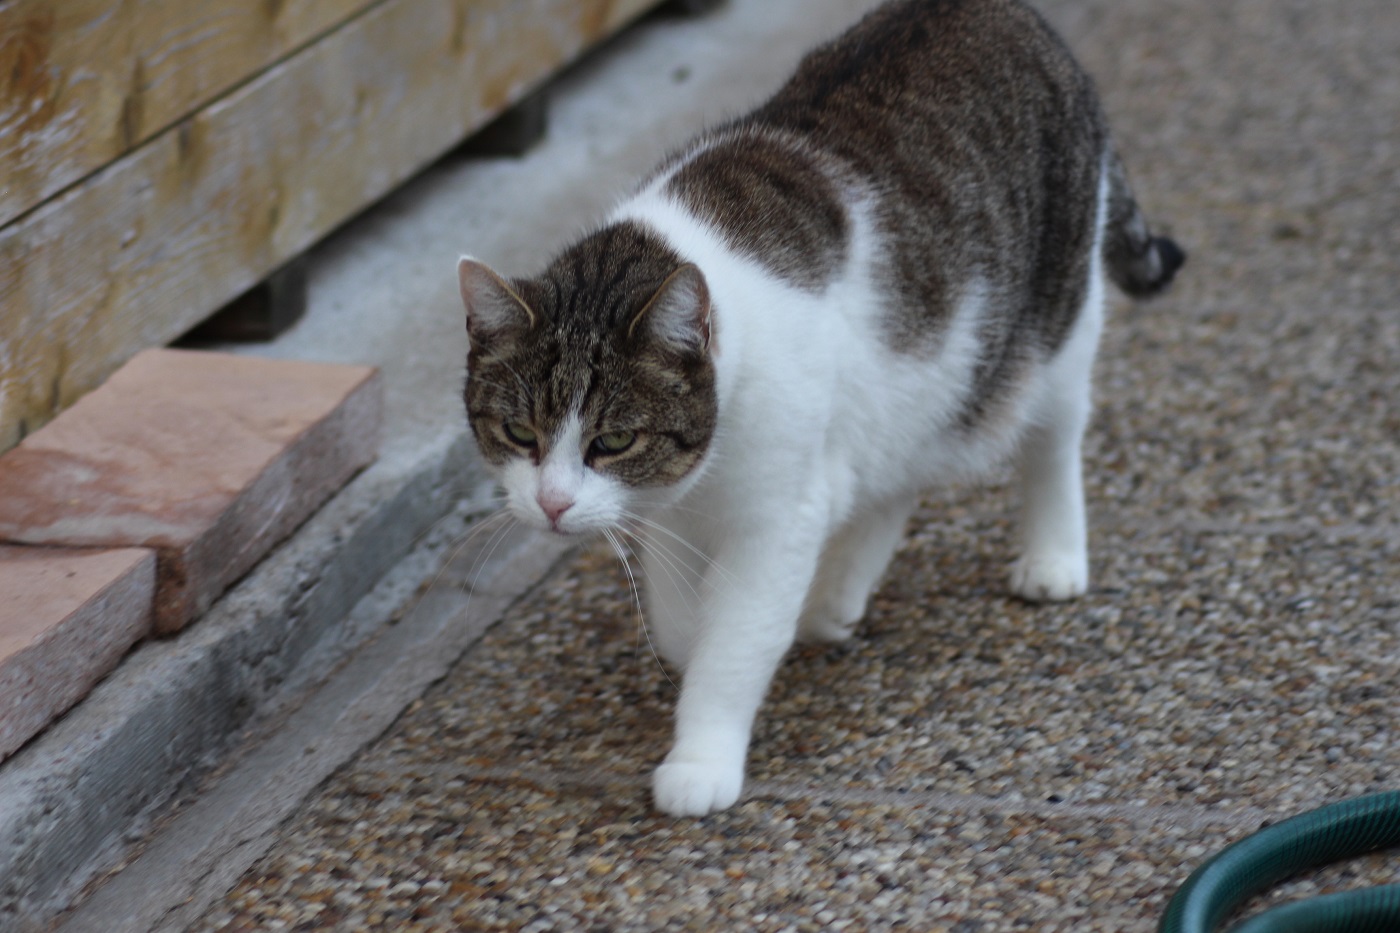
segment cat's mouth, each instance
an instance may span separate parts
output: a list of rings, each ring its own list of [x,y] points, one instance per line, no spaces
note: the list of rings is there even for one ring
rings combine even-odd
[[[607,531],[616,527],[616,522],[607,521],[582,505],[572,504],[562,507],[537,500],[525,507],[516,509],[516,514],[528,525],[561,537],[575,538],[604,535]]]
[[[587,533],[585,530],[575,529],[564,527],[559,520],[549,520],[546,524],[545,530],[557,535],[564,537],[576,537],[581,535]]]

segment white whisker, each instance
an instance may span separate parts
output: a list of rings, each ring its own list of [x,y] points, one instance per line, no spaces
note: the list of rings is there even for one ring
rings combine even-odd
[[[698,557],[709,567],[713,567],[728,583],[734,584],[738,582],[735,576],[705,552],[674,531],[659,523],[632,512],[622,512],[623,516],[628,520],[636,523],[648,529],[660,532],[681,545]]]
[[[679,577],[698,603],[701,599],[699,591],[691,580],[693,574],[688,567],[675,553],[664,547],[661,542],[649,537],[640,529],[629,529],[626,534],[655,558],[670,577]]]
[[[634,573],[627,558],[625,550],[612,529],[604,529],[603,534],[613,548],[622,563],[630,585],[637,613],[640,636],[645,638],[649,651],[666,679],[674,689],[679,690],[678,686],[670,676],[656,650],[646,626],[640,593]]]
[[[633,500],[635,505],[645,510],[661,510],[683,512],[702,517],[707,519],[711,513],[692,507],[684,506],[670,502],[658,500],[648,500],[639,498]]]
[[[469,594],[475,590],[493,555],[517,524],[515,516],[506,509],[496,514],[505,516],[508,520],[499,526],[491,535],[483,552],[473,562],[472,569],[468,572],[471,578],[466,588]]]
[[[429,584],[428,589],[436,586],[442,577],[461,552],[480,534],[490,528],[502,519],[510,516],[506,510],[502,509],[476,522],[448,546],[448,556],[441,563]]]

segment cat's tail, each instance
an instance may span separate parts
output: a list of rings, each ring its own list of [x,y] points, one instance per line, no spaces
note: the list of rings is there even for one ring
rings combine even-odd
[[[1107,161],[1109,187],[1104,247],[1104,258],[1110,278],[1127,294],[1137,299],[1152,296],[1164,291],[1185,261],[1186,253],[1170,238],[1152,235],[1145,218],[1134,198],[1121,161],[1115,152],[1110,152]]]

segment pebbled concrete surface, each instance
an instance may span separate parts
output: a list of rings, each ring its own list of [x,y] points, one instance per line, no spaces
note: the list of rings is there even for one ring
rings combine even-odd
[[[1400,8],[1384,0],[1355,0],[1323,9],[1302,0],[1044,0],[1042,5],[1098,79],[1142,202],[1192,253],[1176,290],[1163,301],[1114,311],[1099,364],[1100,407],[1086,452],[1094,526],[1094,590],[1072,605],[1028,606],[1003,595],[1013,502],[1004,484],[931,494],[857,637],[847,647],[798,649],[781,671],[754,739],[750,790],[735,810],[698,821],[659,818],[648,809],[646,772],[664,754],[675,689],[648,651],[622,568],[605,550],[589,548],[559,567],[382,737],[324,783],[269,843],[266,854],[190,930],[699,929],[1152,930],[1169,894],[1202,857],[1268,821],[1339,797],[1397,787],[1396,684],[1400,682],[1400,421],[1396,420],[1400,311],[1396,216],[1400,203]],[[540,172],[546,157],[440,169],[392,201],[372,223],[407,245],[411,212],[467,211],[482,184],[571,218],[600,208],[620,177],[644,170],[676,137],[773,86],[805,34],[832,32],[866,3],[735,0],[713,20],[650,23],[571,76],[549,147],[592,175]],[[1379,856],[1320,872],[1270,897],[1397,879],[1396,860]],[[556,243],[528,237],[509,208],[473,215],[507,228],[497,260],[513,272]]]
[[[288,698],[265,716],[254,737],[197,796],[170,819],[141,852],[66,919],[63,929],[77,933],[142,933],[183,929],[200,915],[210,900],[221,896],[276,838],[280,823],[299,808],[303,798],[380,733],[500,617],[501,612],[557,562],[568,542],[520,532],[504,535],[475,535],[453,546],[454,558],[431,575],[436,584],[406,606],[400,593],[406,581],[422,580],[425,570],[442,561],[407,560],[389,574],[351,614],[349,626],[373,626],[390,614],[394,622],[342,664],[309,664],[332,671],[309,695]]]

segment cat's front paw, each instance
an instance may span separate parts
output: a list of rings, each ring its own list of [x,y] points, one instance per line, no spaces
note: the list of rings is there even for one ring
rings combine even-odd
[[[1038,602],[1067,600],[1084,594],[1088,587],[1088,571],[1087,558],[1081,553],[1051,554],[1025,555],[1013,564],[1010,577],[1010,587],[1015,594],[1029,601]]]
[[[653,795],[655,804],[658,809],[672,816],[701,816],[727,808],[736,802],[743,785],[743,763],[736,765],[710,761],[672,760],[668,759],[655,770],[653,778]]]

